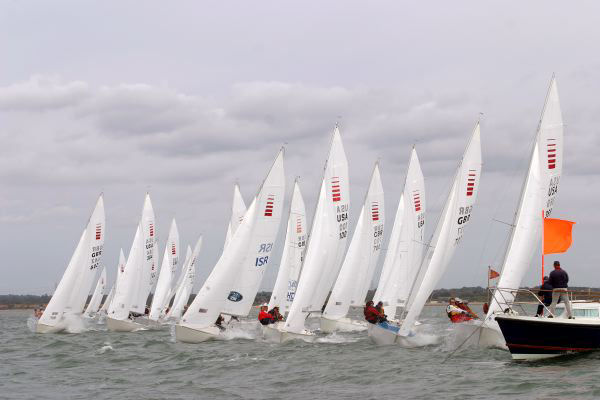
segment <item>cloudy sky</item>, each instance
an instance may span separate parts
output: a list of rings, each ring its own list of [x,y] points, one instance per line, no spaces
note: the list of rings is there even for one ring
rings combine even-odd
[[[114,280],[119,248],[129,251],[146,190],[151,193],[163,247],[171,218],[176,217],[183,245],[205,235],[197,286],[202,283],[220,254],[229,216],[233,182],[238,181],[247,203],[251,200],[280,146],[285,145],[289,194],[293,178],[298,175],[311,217],[333,125],[339,122],[350,165],[352,204],[355,221],[374,162],[380,159],[386,199],[387,227],[390,232],[411,146],[416,144],[426,178],[429,213],[428,232],[432,232],[455,168],[477,119],[482,117],[483,179],[471,224],[440,287],[486,285],[486,266],[501,263],[509,227],[493,220],[512,221],[547,87],[554,72],[557,76],[565,124],[565,165],[554,216],[576,220],[574,245],[569,253],[553,257],[562,260],[573,285],[600,286],[600,258],[595,250],[600,221],[598,211],[600,159],[600,52],[599,3],[552,1],[454,2],[350,1],[183,1],[176,4],[154,1],[0,1],[0,277],[0,293],[51,293],[65,268],[100,191],[105,193],[107,239],[103,262]],[[537,283],[540,262],[535,259],[524,283]],[[272,264],[262,285],[266,289],[273,287],[277,266]]]

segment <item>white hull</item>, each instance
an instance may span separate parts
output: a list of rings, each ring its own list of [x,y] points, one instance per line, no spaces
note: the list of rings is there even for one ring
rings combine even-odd
[[[485,323],[485,326],[482,326],[483,321],[479,320],[470,321],[462,323],[454,324],[455,330],[459,333],[459,337],[462,341],[466,340],[465,345],[475,346],[482,348],[496,348],[508,351],[505,340],[496,321],[492,320]]]
[[[108,331],[117,332],[131,332],[139,330],[144,328],[144,326],[140,324],[130,320],[119,320],[108,317],[106,317],[106,323]]]
[[[220,333],[220,329],[215,326],[212,326],[200,329],[196,329],[189,327],[183,326],[178,324],[175,327],[176,340],[186,343],[201,343],[210,340],[216,339]]]
[[[294,340],[301,340],[310,343],[315,342],[316,336],[314,332],[308,330],[304,330],[300,333],[290,332],[283,330],[284,322],[277,322],[279,323],[268,325],[262,326],[263,336],[267,341],[277,343],[283,343]]]
[[[375,344],[380,345],[391,345],[395,343],[398,335],[391,331],[380,327],[377,325],[369,323],[367,328],[368,332],[368,336],[372,339]]]
[[[367,330],[367,323],[362,321],[355,320],[345,317],[335,320],[321,317],[320,322],[320,330],[325,333],[332,333],[336,331],[347,332],[362,331]]]
[[[63,331],[66,329],[62,326],[53,326],[42,324],[38,322],[36,325],[36,333],[44,334],[49,333],[58,333]]]

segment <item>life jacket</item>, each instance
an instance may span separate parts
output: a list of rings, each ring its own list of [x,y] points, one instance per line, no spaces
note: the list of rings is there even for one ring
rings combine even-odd
[[[381,315],[380,314],[376,308],[372,306],[370,306],[365,308],[364,313],[365,319],[369,322],[373,324],[376,324]]]
[[[274,319],[272,315],[265,311],[260,311],[258,317],[259,322],[263,325],[267,325],[274,322]]]

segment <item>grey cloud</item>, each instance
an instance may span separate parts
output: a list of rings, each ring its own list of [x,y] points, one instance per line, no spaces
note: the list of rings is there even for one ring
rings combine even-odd
[[[64,84],[58,78],[54,78],[37,75],[32,77],[27,81],[14,84],[3,87],[0,87],[0,110],[41,111],[45,111],[79,105],[89,96],[89,87],[87,83],[80,81],[74,81]]]

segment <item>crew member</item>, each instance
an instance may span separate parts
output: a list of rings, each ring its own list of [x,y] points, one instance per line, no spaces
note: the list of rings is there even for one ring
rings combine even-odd
[[[479,318],[477,314],[468,306],[468,301],[459,299],[460,298],[456,298],[455,301],[456,306],[461,309],[465,311],[471,318]]]
[[[274,321],[281,321],[283,320],[283,316],[280,313],[279,308],[280,307],[276,306],[268,312],[272,317],[273,317]]]
[[[380,317],[381,315],[386,322],[387,320],[387,315],[385,315],[383,306],[383,302],[381,301],[379,301],[376,306],[375,308],[376,308],[380,315]]]
[[[364,309],[364,314],[365,318],[369,323],[376,324],[380,322],[385,321],[385,317],[381,315],[374,305],[373,301],[368,301],[365,306]]]
[[[573,319],[571,304],[568,295],[568,284],[569,278],[567,273],[561,267],[559,261],[554,261],[554,269],[549,276],[549,282],[552,287],[552,301],[550,306],[551,318],[555,313],[555,311],[558,301],[564,301],[568,319]]]
[[[268,309],[268,304],[264,304],[260,307],[260,311],[258,317],[259,322],[263,325],[267,325],[271,324],[275,322],[275,320],[271,314],[267,311]]]
[[[549,277],[544,275],[543,282],[538,292],[538,296],[541,300],[543,304],[539,304],[537,309],[536,316],[540,317],[544,315],[544,306],[548,307],[552,302],[553,288],[549,281]]]
[[[448,302],[448,305],[446,309],[446,312],[449,318],[452,318],[453,315],[462,314],[466,313],[465,312],[465,311],[459,307],[457,305],[455,298],[450,298]]]
[[[215,320],[215,324],[221,331],[225,330],[225,326],[224,328],[222,324],[224,322],[224,318],[220,313],[219,315],[216,321]]]

